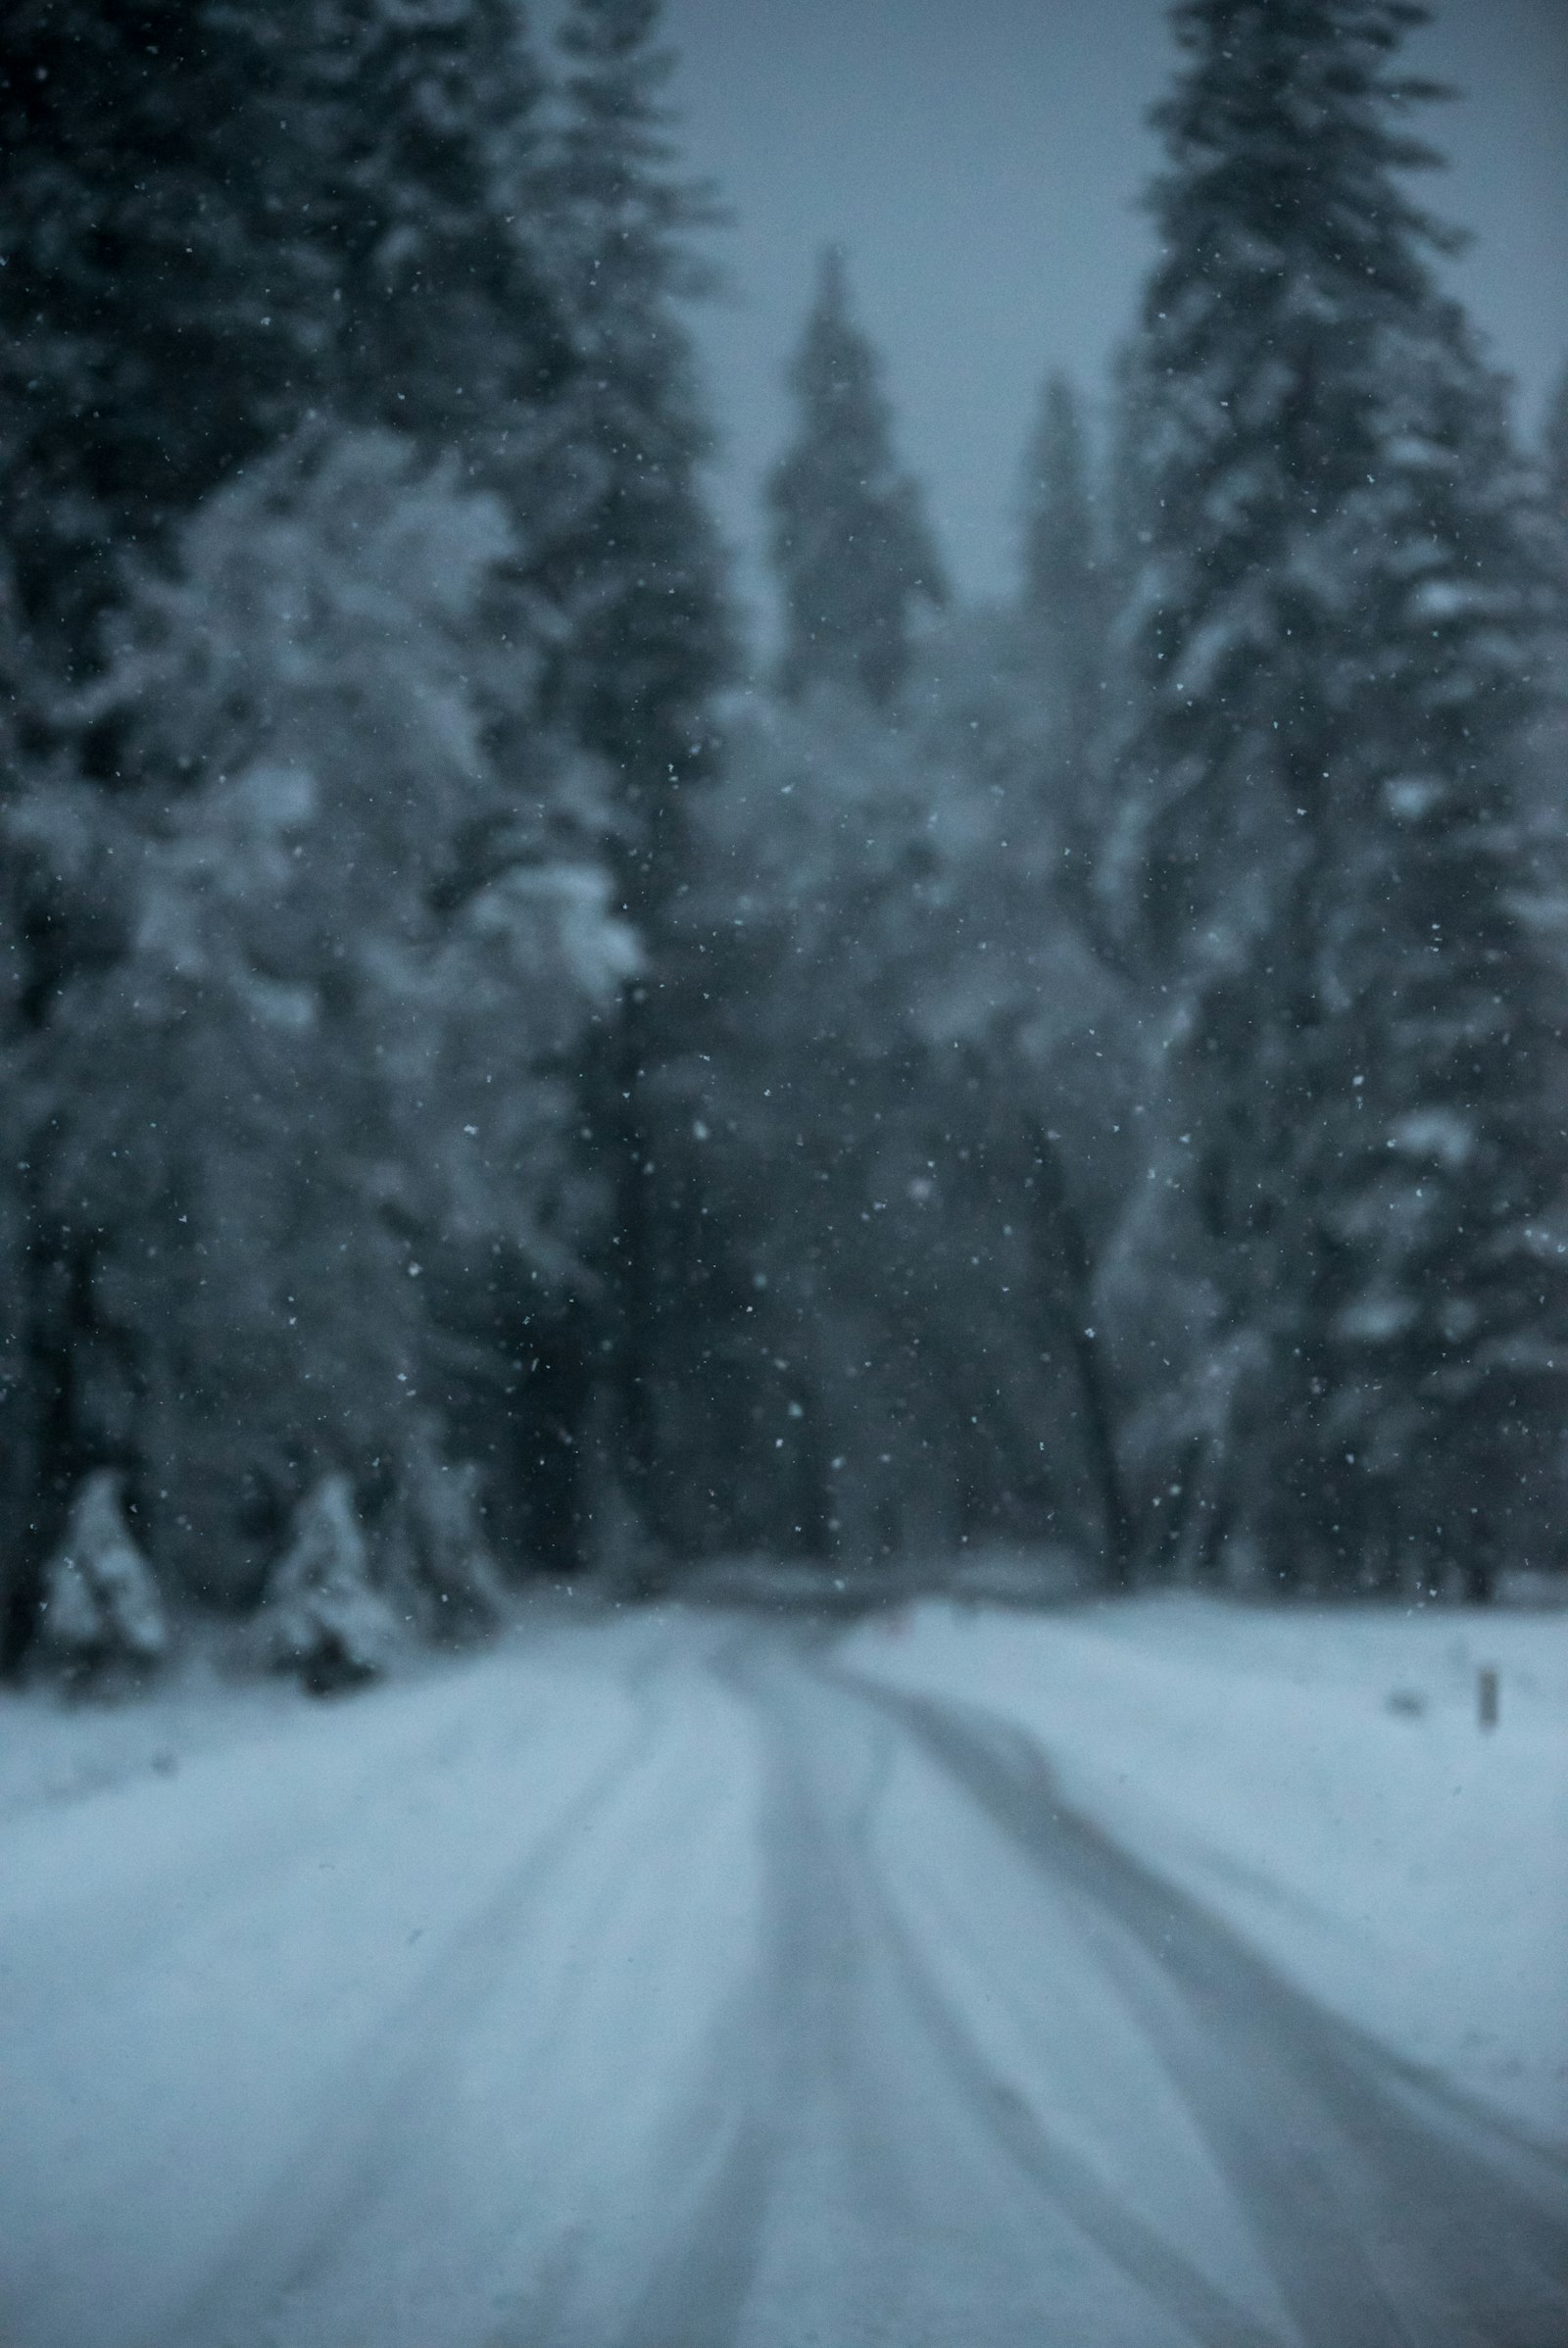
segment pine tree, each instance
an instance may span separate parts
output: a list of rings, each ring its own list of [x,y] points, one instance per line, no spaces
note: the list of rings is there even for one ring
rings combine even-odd
[[[312,412],[396,426],[481,467],[520,515],[538,507],[527,419],[566,364],[538,256],[534,127],[539,79],[512,0],[146,0],[106,11],[87,0],[25,0],[9,14],[0,107],[0,456],[9,491],[4,532],[29,650],[22,677],[91,669],[99,616],[119,591],[127,559],[158,559],[171,529],[245,459],[290,435]]]
[[[1098,540],[1080,401],[1072,382],[1062,373],[1052,373],[1043,389],[1035,431],[1024,465],[1024,599],[1026,607],[1047,624],[1058,618],[1064,605],[1092,600],[1100,570]]]
[[[789,376],[797,408],[797,434],[768,482],[772,558],[782,593],[785,641],[779,678],[789,697],[825,682],[848,688],[884,707],[895,698],[909,669],[911,624],[917,609],[946,602],[946,584],[915,483],[898,465],[879,358],[852,315],[844,256],[831,247],[820,258],[815,296]]]
[[[633,960],[593,851],[603,819],[586,767],[535,765],[531,808],[493,764],[474,676],[476,626],[509,539],[499,503],[389,433],[313,435],[245,471],[191,517],[164,573],[142,581],[121,623],[99,694],[119,705],[126,771],[116,794],[79,784],[36,791],[0,825],[0,854],[46,869],[71,931],[96,944],[63,972],[44,1018],[6,1053],[4,1102],[31,1189],[30,1380],[49,1412],[45,1457],[16,1464],[28,1506],[102,1458],[126,1466],[160,1568],[184,1593],[220,1606],[248,1603],[269,1528],[314,1472],[345,1471],[410,1561],[404,1580],[433,1605],[442,1553],[458,1575],[439,1620],[475,1610],[479,1580],[430,1519],[435,1463],[478,1454],[503,1486],[537,1404],[516,1360],[524,1316],[560,1317],[596,1214],[571,1140],[579,1119],[565,1071]],[[35,1616],[36,1573],[21,1572],[7,1636],[24,1644]]]
[[[618,906],[639,926],[647,964],[603,1029],[581,1082],[589,1148],[607,1190],[606,1226],[595,1261],[598,1296],[557,1357],[564,1385],[575,1387],[573,1456],[582,1468],[569,1513],[585,1556],[655,1546],[669,1515],[662,1496],[679,1467],[664,1459],[656,1422],[665,1332],[679,1305],[687,1268],[678,1256],[652,1092],[669,1045],[668,909],[684,882],[688,799],[714,774],[711,699],[732,659],[721,559],[701,483],[709,439],[682,305],[708,285],[693,239],[718,219],[710,194],[680,175],[663,90],[674,61],[660,45],[661,0],[569,0],[559,26],[560,86],[549,118],[542,184],[553,282],[560,290],[572,373],[550,417],[550,482],[555,495],[533,574],[552,617],[540,679],[543,714],[599,759],[608,777],[611,865]]]
[[[1053,724],[1057,788],[1063,797],[1069,829],[1080,831],[1093,744],[1101,718],[1106,660],[1106,575],[1078,396],[1067,377],[1053,373],[1044,387],[1035,433],[1026,459],[1024,485],[1024,614],[1039,646]]]
[[[1543,434],[1544,476],[1548,511],[1564,533],[1568,536],[1568,367],[1558,378],[1549,402]]]
[[[246,9],[286,115],[266,159],[273,231],[302,295],[295,333],[312,343],[317,393],[343,418],[416,434],[434,451],[461,451],[469,466],[499,490],[527,440],[526,415],[560,383],[567,359],[542,255],[537,141],[542,83],[521,10],[510,0],[293,0],[264,9]]]
[[[1546,538],[1545,561],[1552,606],[1549,624],[1557,640],[1560,660],[1568,661],[1568,367],[1564,369],[1555,386],[1546,411],[1541,441],[1541,482]]]
[[[102,1468],[85,1479],[74,1498],[62,1541],[45,1576],[40,1643],[51,1664],[75,1686],[103,1685],[144,1674],[165,1659],[170,1643],[168,1624],[156,1579],[125,1523],[119,1474]]]
[[[294,1509],[289,1542],[270,1577],[257,1626],[262,1652],[274,1670],[298,1676],[309,1692],[324,1696],[362,1686],[383,1675],[398,1646],[401,1625],[385,1593],[376,1586],[349,1477],[335,1472],[321,1478]]]
[[[1564,1296],[1549,1221],[1561,1160],[1553,1114],[1559,1005],[1521,917],[1512,755],[1533,704],[1522,474],[1507,440],[1500,391],[1431,266],[1450,240],[1407,199],[1399,174],[1432,159],[1400,120],[1424,90],[1390,70],[1400,37],[1424,13],[1400,0],[1185,0],[1175,15],[1186,65],[1159,118],[1171,160],[1154,195],[1163,257],[1145,296],[1139,376],[1153,461],[1149,548],[1132,606],[1136,707],[1121,753],[1123,807],[1103,882],[1135,946],[1175,1005],[1164,1059],[1187,1087],[1191,1186],[1228,1290],[1229,1322],[1208,1370],[1231,1383],[1231,1529],[1271,1573],[1378,1577],[1456,1559],[1483,1591],[1504,1541],[1551,1510],[1549,1448]]]
[[[561,499],[538,569],[556,611],[556,652],[546,662],[543,709],[609,769],[615,813],[614,850],[627,911],[651,919],[677,877],[681,796],[710,770],[710,698],[731,657],[720,556],[700,481],[709,442],[681,303],[707,282],[690,250],[693,233],[718,218],[707,190],[679,176],[662,91],[674,62],[658,44],[661,0],[571,0],[557,34],[564,74],[541,179],[550,258],[573,371],[551,420]]]
[[[191,675],[149,674],[139,694],[115,679],[115,617],[151,581],[180,573],[182,526],[217,497],[204,543],[230,521],[298,556],[301,597],[318,548],[266,453],[301,433],[331,475],[332,422],[397,426],[403,470],[371,534],[416,562],[428,512],[411,440],[501,497],[514,519],[506,559],[487,567],[480,604],[465,613],[463,720],[507,766],[486,772],[480,812],[454,826],[442,799],[454,745],[420,731],[454,707],[424,671],[440,624],[429,611],[393,617],[410,692],[386,700],[411,722],[382,770],[376,815],[387,831],[406,821],[411,875],[435,849],[452,982],[514,1004],[521,964],[552,965],[560,928],[583,942],[606,926],[594,862],[604,814],[592,788],[562,791],[562,760],[543,752],[533,702],[531,552],[550,500],[543,412],[568,366],[538,253],[537,73],[512,0],[157,0],[107,11],[80,0],[27,0],[9,17],[0,96],[0,456],[8,497],[0,527],[0,683],[22,702],[5,787],[23,820],[0,843],[8,954],[0,1015],[8,1161],[22,1170],[0,1205],[0,1242],[18,1309],[3,1360],[13,1397],[0,1429],[11,1550],[21,1553],[104,1434],[103,1387],[161,1390],[162,1357],[126,1367],[96,1298],[122,1260],[173,1274],[180,1256],[146,1245],[168,1202],[136,1192],[150,1144],[122,1151],[103,1221],[52,1257],[56,1203],[43,1196],[43,1154],[17,1139],[28,1109],[17,1072],[73,1069],[81,1088],[66,1121],[79,1131],[114,1125],[124,1105],[90,1032],[136,995],[139,908],[115,889],[81,891],[48,842],[54,815],[42,774],[69,763],[139,801],[138,784],[206,797],[215,749]],[[153,1073],[185,1092],[183,1120],[238,1155],[264,1194],[276,1168],[254,1128],[237,1145],[212,1021],[189,1020]],[[274,572],[281,601],[239,618],[247,638],[221,643],[229,612],[185,613],[250,720],[273,624],[293,624],[303,607]],[[513,1161],[523,1184],[584,1193],[582,1174],[535,1162],[558,1151],[564,1087],[542,1121],[528,1081],[513,1097],[526,1135]],[[290,704],[305,755],[337,755],[337,713],[320,693]],[[0,1650],[25,1638],[37,1559],[0,1606]],[[212,1432],[193,1405],[178,1443],[201,1455]],[[215,1485],[182,1513],[196,1527],[226,1503]],[[248,467],[259,497],[223,503],[223,486]],[[229,725],[239,765],[258,749],[242,722]],[[137,1066],[147,1021],[131,1015],[127,1066]],[[123,842],[127,880],[145,875],[135,840]],[[386,625],[386,602],[363,579],[366,605]],[[257,1031],[241,1020],[238,1066]],[[369,621],[350,660],[369,654]]]
[[[6,485],[5,536],[22,621],[33,640],[12,682],[36,715],[48,677],[75,673],[90,657],[95,619],[114,591],[123,551],[156,545],[167,516],[195,502],[262,439],[299,355],[289,347],[290,290],[254,266],[261,226],[260,164],[269,81],[242,8],[224,18],[200,0],[143,0],[106,10],[86,0],[21,0],[7,12],[0,96],[0,465]]]
[[[1130,599],[1150,545],[1154,494],[1152,485],[1153,458],[1149,429],[1149,404],[1143,371],[1146,350],[1136,335],[1120,346],[1112,358],[1105,507],[1109,618]]]

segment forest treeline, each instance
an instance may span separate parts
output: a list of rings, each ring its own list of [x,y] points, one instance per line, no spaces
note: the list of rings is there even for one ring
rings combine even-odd
[[[956,605],[841,254],[827,253],[790,372],[796,425],[766,493],[782,647],[765,681],[746,657],[704,482],[709,440],[685,305],[704,289],[721,212],[673,143],[658,0],[567,0],[537,42],[515,0],[17,0],[0,63],[0,1619],[9,1662],[44,1652],[78,1673],[158,1654],[182,1610],[257,1614],[275,1654],[328,1685],[403,1634],[460,1635],[539,1571],[654,1590],[695,1559],[747,1552],[817,1560],[840,1580],[996,1544],[1073,1551],[1112,1583],[1171,1574],[1252,1588],[1490,1588],[1501,1561],[1560,1566],[1567,1242],[1563,759],[1568,629],[1568,391],[1533,451],[1442,272],[1448,233],[1415,206],[1403,0],[1183,0],[1154,207],[1158,260],[1102,399],[1053,374],[1021,467],[1018,592],[981,611]]]

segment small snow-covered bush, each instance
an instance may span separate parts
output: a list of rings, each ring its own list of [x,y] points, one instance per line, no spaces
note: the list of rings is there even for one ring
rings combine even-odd
[[[142,1676],[165,1658],[169,1644],[168,1625],[153,1571],[134,1541],[124,1521],[119,1474],[100,1468],[84,1479],[72,1504],[65,1536],[46,1571],[38,1643],[44,1659],[78,1687]]]
[[[426,1636],[455,1641],[479,1636],[495,1627],[504,1605],[503,1586],[480,1522],[477,1469],[470,1462],[453,1464],[443,1459],[428,1434],[410,1446],[388,1540],[388,1581],[409,1602],[410,1613]]]
[[[337,1472],[322,1477],[296,1508],[290,1541],[270,1578],[260,1620],[265,1653],[273,1669],[296,1674],[312,1694],[331,1693],[374,1680],[385,1672],[397,1643],[399,1627],[391,1606],[370,1581],[368,1554],[347,1476]]]

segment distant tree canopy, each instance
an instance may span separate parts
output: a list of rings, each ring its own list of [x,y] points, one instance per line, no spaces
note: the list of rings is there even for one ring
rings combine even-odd
[[[1101,1113],[1121,1083],[1090,1039],[1113,990],[1079,939],[1046,918],[1059,836],[1039,790],[1033,673],[1011,634],[981,620],[933,640],[894,728],[861,697],[824,696],[736,726],[723,788],[705,810],[685,916],[699,986],[684,1027],[686,1052],[666,1068],[668,1150],[683,1190],[695,1278],[687,1289],[671,1411],[685,1413],[684,1454],[705,1464],[686,1494],[687,1543],[715,1526],[720,1545],[827,1552],[847,1571],[939,1561],[965,1545],[1053,1541],[1120,1569],[1119,1482],[1100,1441],[1106,1365],[1093,1345],[1092,1264],[1104,1236],[1094,1169]]]
[[[770,477],[767,494],[774,568],[780,585],[785,634],[779,680],[787,697],[826,682],[856,690],[878,707],[890,703],[910,670],[912,618],[921,608],[945,603],[947,587],[916,484],[895,459],[892,410],[883,390],[878,356],[852,315],[844,257],[830,247],[819,260],[815,297],[789,373],[797,416],[795,436]]]

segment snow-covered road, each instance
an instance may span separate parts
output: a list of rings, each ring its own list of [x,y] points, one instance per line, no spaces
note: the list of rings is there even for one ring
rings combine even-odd
[[[1227,1927],[1062,1805],[1041,1747],[996,1714],[858,1675],[842,1650],[803,1629],[671,1612],[536,1634],[524,1643],[335,1707],[275,1706],[171,1766],[19,1809],[0,1826],[0,2339],[7,2348],[1556,2348],[1568,2330],[1568,2173],[1289,1987]]]

